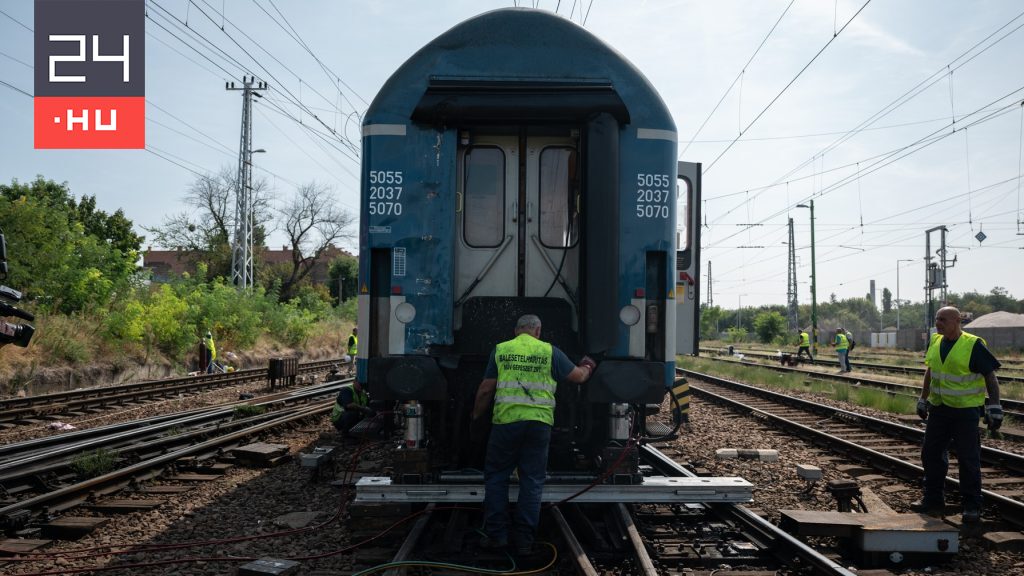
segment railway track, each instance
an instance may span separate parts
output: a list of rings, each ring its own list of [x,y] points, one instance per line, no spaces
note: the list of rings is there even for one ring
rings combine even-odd
[[[672,504],[601,502],[576,503],[570,499],[543,507],[540,532],[532,554],[524,557],[479,549],[477,527],[482,523],[479,507],[427,505],[403,541],[393,544],[397,550],[386,564],[373,567],[380,570],[430,566],[436,569],[469,570],[536,571],[543,574],[626,575],[659,576],[736,569],[783,573],[797,565],[803,574],[852,576],[852,572],[740,505],[724,503]],[[641,447],[641,460],[652,476],[697,477],[654,447],[647,445]],[[379,557],[379,552],[369,551],[367,557]]]
[[[851,360],[852,366],[862,369],[901,374],[914,377],[923,378],[925,368],[918,366],[907,366],[887,364],[866,363],[855,358]],[[768,359],[775,361],[781,360],[778,352],[751,351],[733,350],[734,354],[740,354],[750,357]],[[1017,376],[1000,373],[998,375],[1001,384],[1009,383],[1024,384],[1024,376]],[[820,353],[812,364],[826,366],[838,366],[838,360],[823,359]],[[721,355],[728,355],[728,349],[700,348],[701,353]]]
[[[108,434],[69,440],[64,434],[65,444],[53,444],[49,438],[5,447],[0,474],[0,530],[11,533],[44,521],[54,514],[157,477],[169,470],[219,456],[248,439],[309,418],[320,417],[331,409],[334,395],[343,381],[275,394],[255,403],[273,410],[240,419],[233,419],[234,406],[194,411],[178,416],[163,416],[142,421],[142,425],[128,430],[112,427]],[[73,457],[87,450],[108,449],[116,458],[116,469],[91,478],[82,478],[72,470]]]
[[[833,374],[773,364],[764,364],[740,360],[732,360],[716,357],[709,357],[710,359],[727,362],[731,362],[746,366],[766,369],[778,372],[802,374],[812,378],[845,383],[849,385],[862,386],[867,386],[884,390],[895,395],[899,395],[916,400],[920,395],[921,386],[896,383],[872,378],[861,375]],[[1000,401],[1006,414],[1024,421],[1024,401],[1002,398]]]
[[[38,424],[42,420],[61,415],[79,415],[116,406],[123,406],[158,399],[190,394],[223,387],[268,380],[268,370],[263,368],[254,368],[229,373],[211,374],[124,384],[115,386],[88,388],[64,392],[20,398],[10,398],[0,399],[0,428],[8,428],[23,424]],[[301,375],[322,373],[341,361],[335,359],[300,364],[297,371]]]
[[[773,392],[745,384],[683,369],[683,374],[691,378],[690,387],[694,393],[717,403],[724,404],[735,410],[753,415],[814,443],[827,446],[831,450],[854,460],[865,463],[886,474],[914,483],[923,476],[923,469],[917,464],[924,432],[919,428],[901,425]],[[997,518],[1014,525],[1018,531],[1024,526],[1024,502],[1020,501],[1024,480],[1024,457],[982,445],[982,463],[985,468],[983,484],[987,518]],[[950,495],[958,495],[958,481],[951,475],[946,481]],[[956,473],[958,467],[951,460],[950,473]]]

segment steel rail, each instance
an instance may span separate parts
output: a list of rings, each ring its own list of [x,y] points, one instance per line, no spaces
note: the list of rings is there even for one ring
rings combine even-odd
[[[79,504],[94,495],[103,495],[120,489],[132,482],[155,477],[162,473],[164,465],[169,464],[179,459],[217,449],[255,434],[295,421],[322,414],[331,410],[333,403],[325,403],[317,405],[293,409],[288,413],[266,422],[143,461],[113,472],[108,473],[85,481],[0,508],[0,526],[10,525],[13,516],[21,513],[44,509],[49,513],[66,509]]]
[[[213,374],[148,381],[111,386],[98,387],[20,398],[8,398],[0,400],[0,422],[12,422],[29,417],[60,413],[76,409],[85,409],[155,396],[164,396],[267,379],[267,368],[254,368],[229,373]],[[310,362],[299,366],[299,374],[321,372],[336,364],[339,360]]]
[[[892,372],[896,372],[923,377],[926,369],[920,366],[905,366],[886,364],[878,364],[856,361],[856,366],[867,369]],[[750,351],[734,350],[734,354],[761,358],[780,359],[779,353],[759,351]],[[998,375],[1000,382],[1024,383],[1024,376]],[[812,363],[818,365],[838,366],[838,360],[823,359],[820,354]],[[701,352],[714,352],[720,355],[727,355],[727,351],[719,349],[702,348]]]
[[[334,394],[340,386],[336,383],[329,385],[319,385],[253,403],[243,401],[227,406],[197,414],[190,414],[176,420],[169,420],[153,426],[139,428],[59,446],[45,452],[38,452],[20,458],[4,461],[0,477],[0,485],[10,491],[12,482],[40,475],[65,470],[72,462],[73,457],[90,450],[110,449],[119,456],[166,452],[177,446],[190,444],[197,438],[209,435],[213,431],[220,431],[275,417],[275,412],[270,412],[240,420],[233,420],[235,407],[241,404],[270,407],[280,404],[286,405]],[[162,436],[163,432],[174,428],[192,429],[172,436]]]
[[[564,516],[558,506],[553,506],[546,511],[551,515],[555,522],[563,539],[566,543],[572,553],[572,557],[575,563],[579,573],[583,576],[599,576],[599,572],[594,567],[581,544]]]
[[[415,549],[418,541],[423,534],[434,513],[435,504],[432,503],[427,505],[421,515],[414,524],[404,541],[402,545],[391,560],[391,564],[406,562],[410,557],[412,553]],[[406,573],[406,568],[397,567],[391,568],[384,572],[384,576],[399,576]]]
[[[915,385],[903,384],[844,374],[833,374],[820,372],[792,367],[777,365],[762,364],[740,360],[734,361],[712,357],[708,357],[714,360],[737,363],[744,366],[762,368],[779,372],[800,374],[823,379],[847,383],[853,385],[864,385],[885,390],[893,393],[915,398],[920,396],[921,386]],[[1000,402],[1007,414],[1024,418],[1024,401],[1004,398],[1000,398]]]
[[[807,437],[841,448],[843,453],[861,458],[877,469],[912,480],[923,476],[924,471],[921,466],[858,444],[763,410],[703,389],[691,381],[690,388],[693,393],[700,394],[744,412],[755,414],[786,429],[793,430]],[[913,435],[923,439],[923,431],[863,415],[794,398],[755,387],[692,371],[682,370],[687,375],[772,400],[781,404],[802,408],[816,414],[831,415],[844,422],[855,423],[884,434],[893,431],[890,435],[905,439],[904,434]],[[996,504],[1002,518],[1018,525],[1024,525],[1024,503],[986,489],[981,492],[987,503]],[[1002,465],[1019,475],[1024,458],[1015,454],[982,446],[982,461]],[[946,483],[952,490],[959,490],[959,480],[947,476]]]
[[[719,503],[715,504],[704,504],[717,512],[730,516],[760,535],[765,548],[783,563],[790,563],[794,556],[814,569],[816,573],[826,576],[856,576],[853,572],[838,564],[767,520],[755,514],[742,505]],[[667,475],[684,475],[690,477],[697,476],[650,445],[641,445],[640,449],[644,459],[656,469]]]
[[[631,543],[641,571],[646,576],[658,576],[659,572],[655,567],[633,520],[629,511],[623,503],[617,503],[615,507],[620,520],[625,528],[629,539]]]

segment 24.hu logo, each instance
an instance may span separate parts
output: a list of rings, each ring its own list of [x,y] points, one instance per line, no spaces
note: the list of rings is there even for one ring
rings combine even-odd
[[[35,29],[34,126],[35,148],[93,149],[104,148],[145,148],[145,137],[144,0],[35,0]]]

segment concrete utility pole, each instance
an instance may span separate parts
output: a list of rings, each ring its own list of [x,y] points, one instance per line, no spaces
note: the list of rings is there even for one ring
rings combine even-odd
[[[796,269],[796,263],[793,219],[789,217],[788,222],[789,241],[788,278],[788,288],[787,293],[789,324],[791,330],[797,329],[799,321],[798,316],[798,299]]]
[[[251,289],[254,284],[253,255],[253,234],[254,222],[252,188],[252,154],[266,151],[262,149],[252,150],[251,115],[252,96],[262,97],[257,91],[268,89],[267,82],[257,82],[253,76],[247,77],[243,76],[241,87],[236,87],[234,82],[226,83],[225,90],[239,90],[243,92],[243,103],[238,176],[235,193],[236,199],[234,239],[232,249],[232,282],[240,290]]]
[[[713,286],[712,281],[712,264],[710,260],[708,263],[708,285],[707,289],[708,293],[708,307],[711,308],[713,307],[713,292],[712,290]]]
[[[813,354],[817,356],[817,350],[816,346],[818,339],[818,330],[816,304],[816,279],[815,256],[815,238],[814,215],[814,203],[811,199],[808,205],[798,203],[797,207],[809,208],[810,213],[811,251],[811,287],[812,307],[811,311],[812,327],[812,331],[811,346]]]
[[[898,259],[896,264],[897,282],[897,290],[896,301],[897,307],[896,314],[897,324],[896,326],[898,335],[900,328],[900,310],[901,306],[900,295],[900,277],[899,273],[900,263],[905,262],[913,262],[913,259]]]

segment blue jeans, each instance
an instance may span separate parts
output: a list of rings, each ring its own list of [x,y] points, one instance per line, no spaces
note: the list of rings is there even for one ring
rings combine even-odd
[[[849,363],[848,354],[848,350],[844,349],[845,350],[837,350],[838,357],[838,361],[840,370],[847,371],[851,370]]]
[[[521,421],[508,424],[497,424],[492,426],[488,443],[485,465],[484,531],[490,538],[499,542],[507,542],[509,537],[508,492],[509,476],[518,466],[519,482],[518,502],[515,510],[513,539],[518,547],[532,546],[535,531],[539,521],[541,500],[546,473],[551,426],[537,421]]]
[[[980,435],[979,422],[982,411],[981,407],[967,408],[955,408],[944,405],[931,407],[927,421],[925,436],[921,454],[925,474],[924,493],[923,498],[926,502],[938,504],[944,502],[944,487],[949,465],[948,456],[948,449],[952,443],[955,448],[959,465],[959,484],[964,508],[973,507],[980,508],[982,503],[981,486]]]

